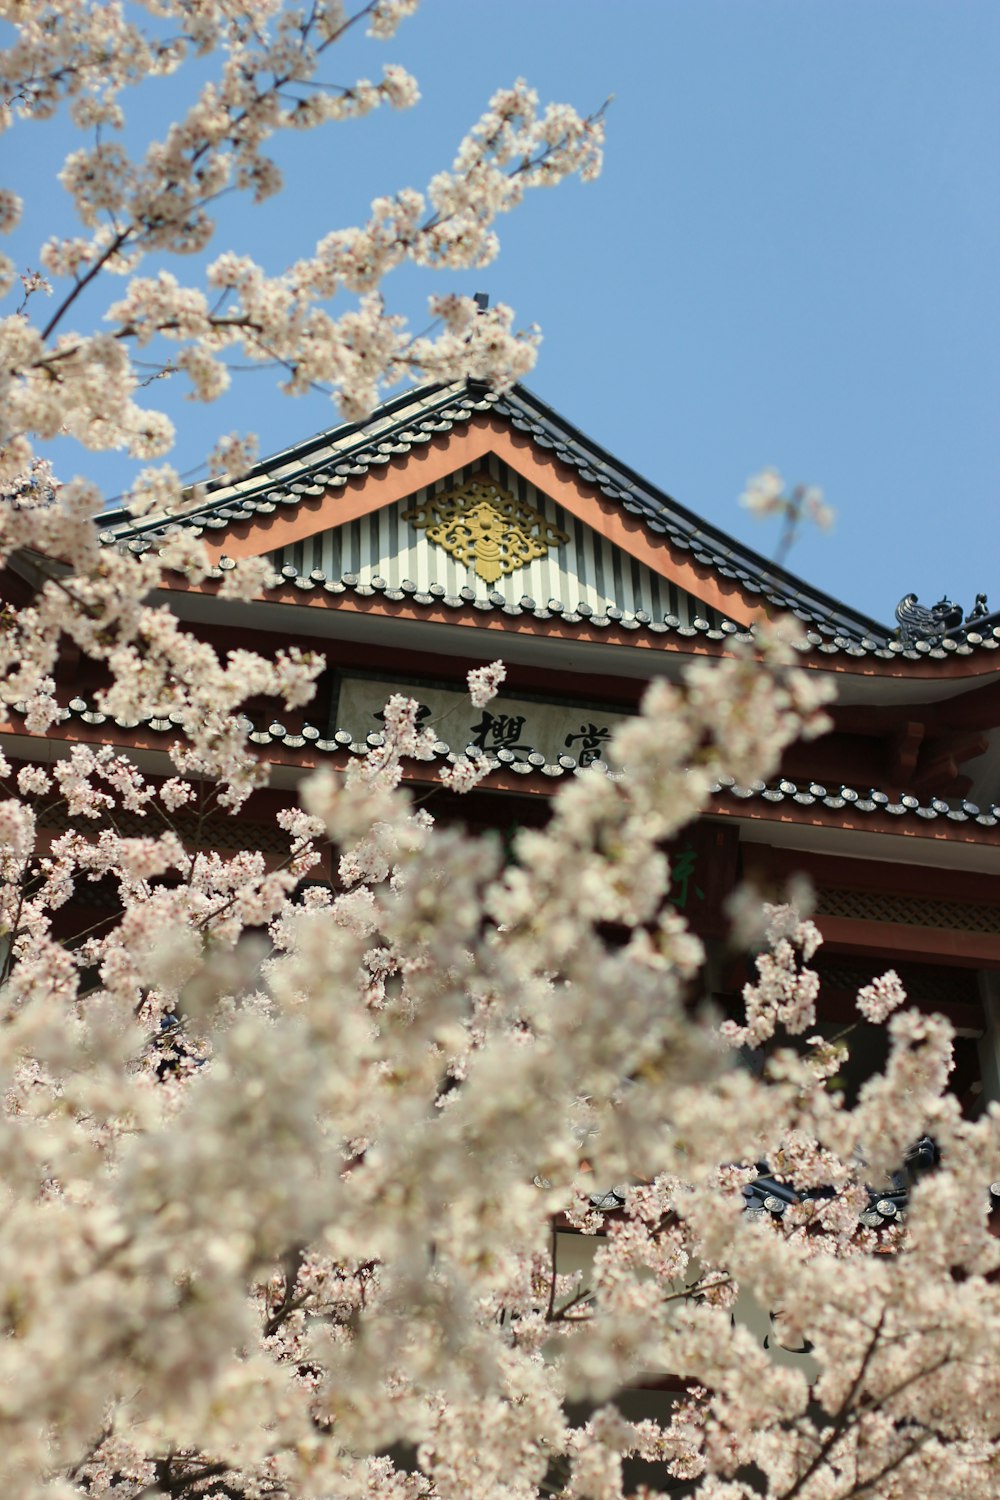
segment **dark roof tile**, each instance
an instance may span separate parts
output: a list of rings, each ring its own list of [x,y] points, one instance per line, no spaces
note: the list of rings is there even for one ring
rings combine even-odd
[[[365,424],[340,424],[263,461],[245,478],[235,483],[213,481],[206,502],[180,515],[136,520],[124,510],[102,516],[101,543],[144,547],[157,541],[165,523],[218,532],[258,514],[311,501],[410,450],[467,423],[475,412],[491,412],[556,456],[629,514],[639,518],[655,538],[666,536],[672,549],[692,552],[695,559],[724,578],[734,578],[747,595],[762,595],[834,641],[827,654],[842,648],[853,657],[869,653],[885,658],[901,654],[909,660],[945,660],[948,655],[998,647],[1000,627],[969,633],[965,640],[918,641],[915,648],[902,646],[889,629],[806,584],[702,520],[608,453],[521,385],[503,393],[455,386],[415,388],[383,404]],[[356,581],[346,576],[342,584],[352,588]],[[629,629],[643,623],[629,620]]]

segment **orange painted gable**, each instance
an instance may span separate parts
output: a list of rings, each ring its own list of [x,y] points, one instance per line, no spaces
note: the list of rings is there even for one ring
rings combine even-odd
[[[477,414],[462,432],[453,432],[365,474],[350,478],[343,487],[314,498],[304,497],[290,515],[259,516],[231,525],[223,535],[205,537],[212,560],[260,556],[379,511],[493,454],[584,524],[649,569],[738,624],[748,625],[768,614],[758,599],[746,595],[735,581],[720,579],[710,568],[694,562],[663,537],[655,535],[568,466],[492,416]]]

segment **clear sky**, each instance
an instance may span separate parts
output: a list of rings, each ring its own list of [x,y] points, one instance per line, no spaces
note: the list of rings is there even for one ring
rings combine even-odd
[[[279,149],[287,191],[267,210],[237,209],[219,242],[256,255],[277,272],[332,228],[360,221],[374,194],[427,183],[498,86],[523,74],[543,95],[590,110],[612,94],[605,173],[597,183],[536,194],[501,227],[503,252],[488,269],[448,280],[462,291],[485,290],[543,328],[545,343],[530,385],[542,398],[685,505],[767,553],[776,544],[775,526],[754,522],[736,504],[746,477],[766,464],[821,487],[839,515],[833,535],[802,538],[788,564],[803,577],[884,621],[907,590],[929,604],[946,592],[969,609],[978,590],[1000,609],[1000,318],[996,274],[1000,241],[1000,3],[993,0],[427,0],[389,46],[358,48],[343,58],[344,77],[398,59],[417,75],[424,98],[416,109],[292,138]],[[219,428],[257,429],[265,454],[331,424],[335,415],[324,398],[279,399],[270,374],[242,376],[236,403],[202,412],[153,388],[185,425],[177,466],[195,465]],[[44,127],[7,137],[3,177],[29,198],[29,216],[17,250],[28,260],[60,209]],[[424,298],[445,280],[405,270],[387,287],[390,303],[423,326]],[[86,467],[113,491],[125,469],[65,453],[62,468]]]

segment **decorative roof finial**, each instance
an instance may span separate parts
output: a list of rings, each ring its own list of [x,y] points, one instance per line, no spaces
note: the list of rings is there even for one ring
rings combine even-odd
[[[965,616],[962,608],[945,596],[929,608],[920,604],[915,594],[909,593],[896,605],[895,615],[899,625],[899,638],[906,646],[920,640],[935,640],[954,633],[976,622],[992,617],[985,593],[977,594],[973,610]]]

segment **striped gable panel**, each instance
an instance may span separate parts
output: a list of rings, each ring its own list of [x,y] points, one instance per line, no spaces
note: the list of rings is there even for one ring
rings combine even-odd
[[[717,628],[723,618],[672,582],[654,573],[563,509],[493,454],[396,504],[267,554],[277,572],[290,565],[302,576],[318,568],[330,580],[354,574],[362,584],[380,576],[392,590],[408,580],[424,593],[436,586],[453,596],[466,587],[482,598],[498,594],[514,605],[526,595],[542,606],[555,599],[568,611],[581,605],[598,615],[615,608],[628,615],[644,613],[659,622],[673,615],[681,626],[690,626],[696,617]],[[463,565],[404,516],[434,494],[448,491],[485,470],[504,489],[539,512],[550,524],[570,539],[487,585],[471,565]]]

